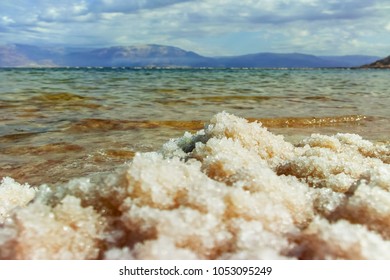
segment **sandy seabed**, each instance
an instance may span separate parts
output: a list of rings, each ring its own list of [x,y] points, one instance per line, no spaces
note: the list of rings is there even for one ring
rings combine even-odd
[[[339,134],[332,136],[314,134],[295,146],[270,132],[259,123],[251,122],[223,112],[215,115],[203,130],[167,142],[159,152],[137,153],[133,160],[113,173],[72,180],[62,185],[42,185],[37,188],[19,184],[9,177],[3,178],[0,187],[0,259],[390,259],[390,149],[388,145],[372,143],[354,134]]]

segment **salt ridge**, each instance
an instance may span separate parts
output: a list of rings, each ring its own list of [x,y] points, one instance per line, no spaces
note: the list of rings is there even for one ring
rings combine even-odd
[[[34,188],[19,184],[10,178],[3,178],[0,187],[0,259],[7,259],[383,259],[390,259],[390,150],[388,145],[375,144],[353,134],[338,134],[334,136],[312,135],[295,146],[256,123],[223,112],[214,116],[206,127],[194,134],[186,133],[183,137],[169,141],[159,152],[137,153],[132,161],[111,174],[101,174],[88,178],[74,179],[63,185],[44,185]]]

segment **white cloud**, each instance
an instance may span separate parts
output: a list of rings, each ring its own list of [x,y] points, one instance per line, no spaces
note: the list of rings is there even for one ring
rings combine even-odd
[[[87,4],[85,1],[81,1],[83,2],[73,4],[72,9],[74,14],[81,14],[83,13],[88,9]]]
[[[101,12],[108,13],[113,12],[130,13],[134,13],[140,10],[145,9],[155,9],[174,5],[180,3],[192,1],[196,0],[130,0],[132,1],[124,0],[90,0],[90,7],[93,12]]]
[[[15,21],[11,18],[7,16],[2,16],[1,19],[3,23],[7,25],[10,24],[14,23]]]
[[[340,53],[366,51],[362,46],[372,49],[372,53],[383,50],[385,45],[390,43],[387,38],[390,27],[388,16],[390,9],[387,0],[334,0],[330,1],[312,0],[196,0],[64,0],[60,1],[48,0],[3,0],[0,4],[0,37],[15,42],[36,43],[46,40],[51,43],[78,45],[83,44],[100,46],[104,45],[146,43],[176,44],[180,47],[201,51],[213,49],[220,53],[270,51],[274,50]]]

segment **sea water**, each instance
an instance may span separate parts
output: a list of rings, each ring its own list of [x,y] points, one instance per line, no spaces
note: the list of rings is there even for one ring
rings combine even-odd
[[[390,134],[390,72],[385,70],[321,69],[142,69],[120,68],[44,68],[18,69],[0,69],[0,177],[9,176],[22,183],[26,182],[33,184],[65,182],[72,178],[115,169],[117,165],[131,160],[136,152],[157,150],[171,138],[179,137],[186,131],[194,131],[202,128],[205,121],[218,112],[225,111],[241,117],[260,121],[274,133],[281,134],[294,143],[315,132],[330,135],[340,132],[356,133],[374,142],[388,142]]]
[[[81,68],[77,69],[0,69],[0,179],[0,220],[0,259],[390,259],[390,207],[389,82],[387,70],[322,69],[139,69]]]

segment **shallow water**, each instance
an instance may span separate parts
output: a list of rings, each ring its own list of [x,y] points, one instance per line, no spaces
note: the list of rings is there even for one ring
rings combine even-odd
[[[132,159],[136,152],[156,150],[169,139],[180,136],[186,131],[199,130],[209,118],[216,113],[224,110],[242,117],[260,121],[272,131],[284,135],[293,142],[313,133],[332,134],[339,132],[357,133],[367,139],[379,142],[388,142],[390,131],[390,87],[389,70],[311,69],[288,70],[284,69],[161,69],[82,68],[78,69],[0,69],[0,177],[9,176],[20,182],[28,182],[33,185],[63,181],[97,172],[112,170],[119,164]]]

